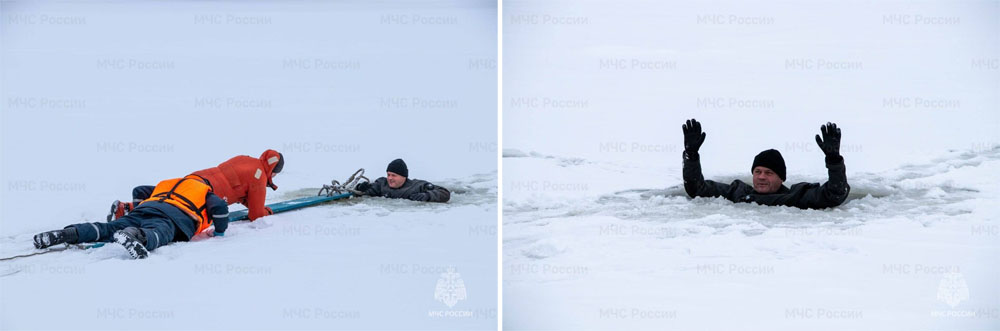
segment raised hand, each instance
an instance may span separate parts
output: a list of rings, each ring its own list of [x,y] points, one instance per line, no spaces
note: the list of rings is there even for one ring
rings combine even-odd
[[[815,136],[816,141],[820,149],[825,153],[827,157],[835,157],[840,155],[841,130],[837,126],[835,123],[828,122],[828,123],[822,126],[821,127],[822,139],[820,135]]]
[[[696,119],[691,119],[686,121],[682,128],[684,135],[684,143],[685,153],[692,155],[697,153],[705,139],[706,133],[702,132],[701,124]]]

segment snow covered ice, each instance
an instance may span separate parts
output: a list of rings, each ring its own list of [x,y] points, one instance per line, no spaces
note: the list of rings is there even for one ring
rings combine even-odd
[[[256,156],[269,147],[282,152],[288,161],[274,182],[280,189],[268,192],[267,203],[317,194],[320,187],[364,167],[372,180],[383,175],[389,160],[404,158],[412,176],[453,190],[452,201],[441,205],[372,198],[350,199],[231,225],[224,238],[196,237],[192,242],[171,244],[155,249],[147,260],[133,261],[118,244],[84,251],[74,250],[0,262],[0,329],[492,329],[497,325],[496,3],[427,1],[372,4],[366,1],[313,2],[4,2],[0,5],[2,48],[2,189],[0,193],[0,258],[34,251],[30,235],[76,223],[102,221],[113,199],[129,199],[132,187],[182,176],[242,154]],[[450,306],[435,297],[442,278],[448,286],[464,285],[466,295]]]
[[[441,185],[455,189],[451,203],[438,205],[371,197],[353,198],[263,218],[257,221],[233,223],[224,238],[197,237],[191,242],[160,246],[147,260],[131,261],[122,247],[113,244],[84,251],[75,250],[0,262],[5,327],[26,328],[39,319],[58,313],[59,318],[47,318],[46,327],[60,329],[129,329],[150,327],[187,328],[196,322],[199,328],[262,328],[273,329],[389,327],[408,328],[417,325],[434,328],[490,328],[496,320],[496,263],[483,256],[496,256],[496,174],[482,174],[458,180],[441,180]],[[435,286],[449,268],[454,268],[468,293],[457,305],[449,306],[434,300]],[[4,257],[32,252],[30,233],[0,238],[0,251]],[[469,317],[429,317],[428,313],[442,311],[470,311]],[[316,190],[304,189],[293,194],[271,198],[276,201],[314,194]],[[137,297],[123,300],[119,293],[131,293]],[[124,321],[140,323],[136,328]]]
[[[504,223],[504,303],[505,327],[579,328],[652,328],[697,325],[711,329],[754,328],[756,324],[793,329],[876,327],[882,329],[934,327],[982,328],[995,324],[1000,287],[996,281],[1000,230],[997,220],[1000,193],[996,187],[1000,165],[1000,148],[979,153],[954,151],[930,164],[912,165],[887,173],[852,173],[852,200],[832,210],[812,210],[733,203],[721,198],[688,198],[681,187],[624,189],[618,182],[591,181],[576,187],[551,183],[548,174],[560,173],[560,178],[614,178],[639,180],[637,170],[611,163],[589,162],[562,162],[560,158],[505,157],[505,172],[538,173],[518,179],[540,185],[505,182]],[[959,305],[952,307],[940,300],[939,283],[956,273],[970,292]],[[972,311],[977,317],[944,318],[933,315]],[[660,175],[679,180],[679,171]]]
[[[216,165],[235,155],[256,155],[271,147],[288,158],[267,203],[316,195],[320,187],[362,168],[375,180],[392,159],[405,159],[411,176],[452,190],[451,202],[436,204],[368,197],[347,199],[231,225],[224,237],[195,236],[192,241],[161,246],[138,262],[116,244],[0,261],[0,329],[496,329],[535,329],[682,330],[1000,329],[1000,25],[1000,3],[993,1],[694,1],[508,0],[498,21],[498,2],[473,0],[363,1],[66,2],[45,0],[0,2],[0,258],[32,253],[32,235],[76,223],[102,221],[112,200],[128,198],[131,189]],[[827,181],[824,156],[813,140],[822,124],[833,121],[844,131],[840,147],[851,192],[844,204],[819,211],[731,202],[720,198],[689,198],[682,187],[682,122],[699,119],[707,136],[699,155],[706,180],[750,182],[749,167],[758,151],[777,148],[787,164],[787,184]],[[503,142],[498,141],[497,102],[502,103]],[[498,23],[503,25],[503,59],[498,58]]]
[[[995,62],[1000,53],[998,9],[996,2],[725,1],[717,2],[667,1],[505,1],[503,76],[503,327],[509,329],[843,330],[1000,329],[1000,203],[997,188],[1000,170],[1000,79]],[[749,183],[753,156],[769,147],[781,151],[788,167],[786,184],[827,181],[822,154],[813,139],[824,122],[833,121],[843,130],[842,149],[852,194],[844,205],[822,211],[735,203],[719,198],[687,198],[682,186],[681,169],[683,142],[681,126],[689,118],[699,119],[707,135],[700,152],[704,178],[729,183],[737,178]]]

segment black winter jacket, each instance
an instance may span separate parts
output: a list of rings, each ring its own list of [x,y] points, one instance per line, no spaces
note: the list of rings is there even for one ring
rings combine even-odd
[[[755,192],[752,186],[736,179],[728,185],[710,180],[705,180],[702,173],[698,154],[690,155],[684,154],[683,175],[685,190],[690,197],[723,197],[734,202],[755,202],[759,204],[774,206],[791,206],[805,209],[809,208],[818,209],[838,206],[845,201],[851,189],[847,182],[846,170],[842,156],[826,159],[826,166],[828,170],[829,179],[825,184],[813,183],[796,183],[789,188],[783,185],[777,192],[769,194],[760,194]]]
[[[380,196],[390,198],[400,198],[418,201],[441,202],[447,202],[450,198],[450,191],[444,188],[419,179],[407,179],[405,183],[399,188],[395,189],[389,187],[386,177],[380,177],[371,183],[371,187],[365,192],[366,195],[375,196]]]

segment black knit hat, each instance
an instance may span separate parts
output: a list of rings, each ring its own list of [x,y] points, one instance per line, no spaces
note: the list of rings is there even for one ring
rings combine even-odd
[[[769,149],[759,153],[754,159],[751,171],[758,166],[762,166],[770,169],[776,173],[782,181],[786,181],[786,168],[784,160],[779,151],[773,149]]]
[[[408,177],[408,171],[407,167],[405,163],[402,159],[396,159],[390,162],[386,170],[388,172],[392,172],[404,177]]]

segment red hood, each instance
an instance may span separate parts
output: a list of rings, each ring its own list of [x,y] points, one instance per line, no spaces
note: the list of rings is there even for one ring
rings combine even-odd
[[[263,168],[267,177],[267,185],[273,190],[277,190],[277,186],[272,182],[272,172],[278,162],[279,154],[276,150],[269,149],[264,151],[259,158],[262,164]]]

